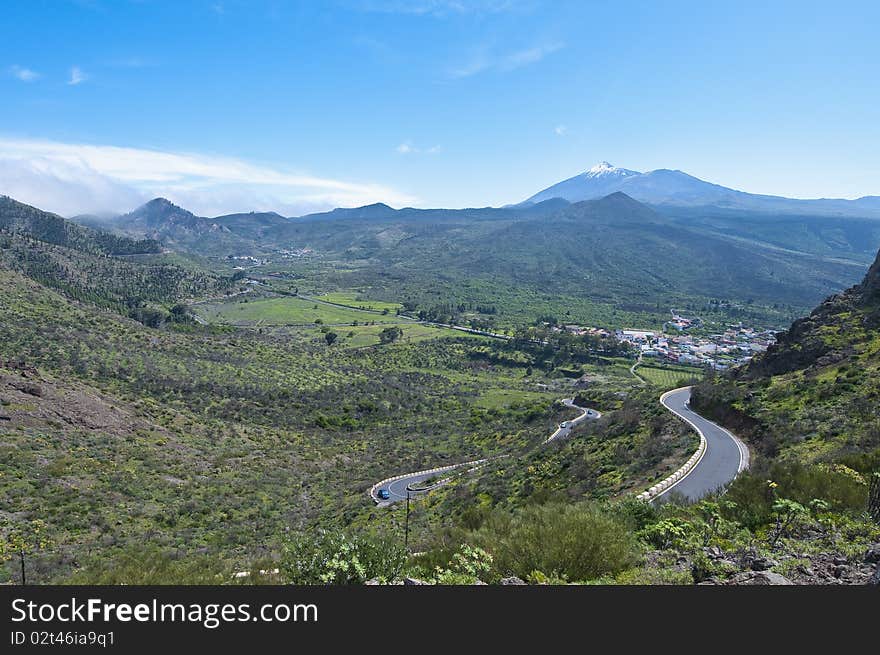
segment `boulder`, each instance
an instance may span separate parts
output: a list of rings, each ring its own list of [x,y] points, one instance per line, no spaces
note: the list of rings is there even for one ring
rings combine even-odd
[[[865,553],[863,560],[865,563],[869,563],[874,564],[880,563],[880,543],[877,543],[870,546]]]
[[[501,579],[500,584],[503,585],[526,585],[527,583],[519,577],[515,576],[505,578]]]
[[[429,585],[430,583],[419,579],[408,577],[403,578],[403,584],[407,586],[412,586]]]
[[[777,573],[766,571],[744,571],[733,576],[727,582],[728,585],[792,585],[793,583],[787,578]]]
[[[772,559],[765,557],[759,557],[751,561],[751,569],[754,571],[766,571],[778,565],[778,562]]]

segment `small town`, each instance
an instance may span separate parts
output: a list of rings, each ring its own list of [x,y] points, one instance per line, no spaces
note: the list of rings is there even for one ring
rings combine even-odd
[[[704,334],[690,334],[689,330],[706,327],[701,319],[680,316],[673,312],[672,319],[664,324],[664,331],[625,328],[613,330],[575,325],[567,325],[556,328],[576,335],[591,334],[604,337],[614,337],[623,342],[629,343],[643,358],[652,358],[668,363],[705,368],[722,371],[747,362],[756,354],[764,351],[775,342],[775,331],[746,326],[741,323],[728,325],[721,331]]]
[[[660,359],[673,363],[711,368],[715,370],[724,370],[747,362],[757,353],[765,351],[775,340],[775,332],[738,325],[730,325],[722,332],[699,336],[682,333],[675,334],[627,329],[616,331],[617,338],[630,343],[639,349],[641,356]]]

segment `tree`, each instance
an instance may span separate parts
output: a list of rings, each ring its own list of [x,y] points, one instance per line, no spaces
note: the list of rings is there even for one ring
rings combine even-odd
[[[379,335],[380,343],[385,344],[389,344],[399,339],[403,334],[403,330],[396,326],[389,327],[382,330]]]
[[[0,543],[0,560],[8,560],[17,554],[20,560],[21,584],[26,585],[26,556],[48,547],[49,541],[45,535],[46,524],[41,520],[37,519],[13,527],[9,530],[4,538]]]
[[[329,347],[336,341],[338,337],[338,333],[332,332],[327,332],[324,336],[326,342]]]
[[[785,534],[789,533],[795,526],[809,515],[808,509],[798,502],[789,499],[781,498],[774,502],[772,506],[773,516],[775,523],[769,541],[771,548],[775,547],[779,539]]]

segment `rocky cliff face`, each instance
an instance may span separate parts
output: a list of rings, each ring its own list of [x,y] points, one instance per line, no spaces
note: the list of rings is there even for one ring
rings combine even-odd
[[[876,303],[880,303],[880,252],[860,287],[861,300],[863,305],[868,305]]]

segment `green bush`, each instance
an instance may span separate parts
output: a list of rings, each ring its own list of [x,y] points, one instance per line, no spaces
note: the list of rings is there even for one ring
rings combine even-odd
[[[319,531],[312,533],[297,533],[285,543],[280,570],[283,577],[292,584],[361,584],[373,578],[386,582],[398,576],[406,560],[406,553],[403,547],[392,541],[375,536],[348,535],[338,531]]]
[[[130,546],[103,552],[88,559],[82,567],[63,580],[65,584],[84,585],[195,585],[224,584],[231,580],[232,572],[217,558],[208,555],[190,554],[180,557],[174,552],[152,545],[143,544]]]
[[[458,551],[452,557],[448,567],[437,566],[431,578],[437,585],[450,585],[473,584],[486,578],[492,569],[493,556],[481,548],[462,544]]]
[[[741,475],[731,485],[725,497],[736,504],[726,514],[743,525],[753,530],[774,521],[774,504],[780,496],[807,506],[815,499],[821,499],[828,503],[828,507],[835,512],[863,512],[866,506],[868,489],[864,478],[851,469],[840,465],[817,465],[807,466],[795,463],[778,463],[765,470]],[[768,486],[768,479],[776,484],[772,489]]]
[[[562,579],[570,581],[583,581],[619,572],[634,565],[638,559],[636,542],[624,521],[593,503],[575,504],[550,503],[545,505],[527,507],[512,515],[502,514],[493,515],[475,536],[477,543],[494,556],[493,569],[498,577],[515,575],[533,580],[538,572],[551,579]]]
[[[692,522],[676,517],[662,519],[649,525],[638,534],[646,543],[655,548],[662,550],[673,548],[679,550],[689,550],[695,547],[699,539],[696,526]]]
[[[693,556],[691,568],[691,574],[693,581],[699,583],[711,577],[720,578],[728,578],[739,570],[735,564],[722,560],[714,560],[701,551],[696,551]]]

